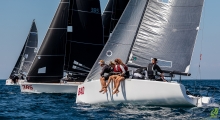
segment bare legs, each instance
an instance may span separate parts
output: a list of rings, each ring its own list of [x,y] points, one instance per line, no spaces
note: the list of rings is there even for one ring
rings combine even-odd
[[[99,92],[107,91],[105,87],[106,85],[105,79],[106,78],[102,77],[100,79],[101,86],[101,90]]]
[[[116,87],[114,92],[112,93],[115,94],[119,92],[118,87],[119,89],[120,83],[121,81],[125,80],[125,78],[121,76],[118,76],[116,80],[115,79],[116,85]]]
[[[104,91],[103,94],[107,92],[107,87],[113,79],[114,82],[115,80],[117,76],[118,75],[113,75],[109,77],[107,84],[104,84],[103,82],[104,87],[103,85],[103,90],[101,91]],[[114,83],[114,87],[115,89],[115,85]]]
[[[112,80],[113,80],[114,84],[114,89],[115,87],[115,79],[116,79],[118,75],[113,75],[111,76],[110,76],[106,85],[106,87],[109,85]]]
[[[103,92],[103,95],[106,91],[107,93],[107,87],[110,83],[113,79],[114,85],[113,91],[114,90],[113,94],[115,94],[119,92],[118,87],[119,89],[120,83],[121,81],[125,80],[125,78],[121,76],[115,75],[113,75],[109,77],[107,84],[106,83],[104,78],[101,78],[100,80],[102,87],[102,89],[98,92]]]

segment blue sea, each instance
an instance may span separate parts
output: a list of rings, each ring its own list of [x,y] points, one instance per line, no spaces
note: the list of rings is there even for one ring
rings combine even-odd
[[[19,86],[5,86],[5,80],[0,80],[0,120],[9,119],[28,119],[32,120],[37,119],[53,119],[57,120],[64,119],[62,120],[89,119],[138,119],[161,120],[185,120],[191,119],[196,120],[200,119],[205,120],[211,119],[216,120],[220,119],[220,112],[214,116],[210,114],[212,110],[220,108],[220,80],[197,80],[196,82],[193,80],[183,80],[181,84],[184,84],[189,91],[204,95],[214,96],[216,103],[203,107],[166,107],[156,106],[138,105],[134,105],[130,103],[123,103],[112,105],[96,104],[98,105],[82,104],[75,104],[76,94],[35,94],[21,93]],[[211,92],[207,92],[208,89]],[[215,93],[213,95],[214,89]]]

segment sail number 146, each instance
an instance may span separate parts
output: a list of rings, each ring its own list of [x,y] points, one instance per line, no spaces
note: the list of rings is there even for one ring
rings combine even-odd
[[[33,90],[33,89],[32,85],[22,85],[23,89],[23,90],[28,89],[29,90]]]

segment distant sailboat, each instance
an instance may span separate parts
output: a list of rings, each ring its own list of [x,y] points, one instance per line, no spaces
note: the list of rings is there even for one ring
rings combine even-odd
[[[113,60],[116,58],[121,58],[129,67],[132,71],[137,67],[146,67],[150,63],[152,58],[158,58],[158,64],[164,71],[170,74],[183,75],[190,76],[189,70],[192,54],[199,26],[202,9],[204,0],[165,0],[167,1],[159,0],[130,0],[122,16],[109,39],[107,43],[102,51],[84,83],[78,86],[78,92],[76,102],[91,103],[96,103],[115,102],[113,103],[128,102],[143,103],[147,105],[179,106],[199,106],[212,103],[214,99],[210,97],[198,97],[191,95],[187,95],[185,87],[181,83],[173,82],[162,82],[129,78],[123,81],[119,89],[120,92],[114,95],[112,94],[113,86],[109,84],[108,89],[109,91],[105,94],[101,94],[98,92],[100,88],[99,72],[101,69],[97,62],[101,59],[108,61]]]
[[[27,76],[27,82],[20,84],[21,92],[46,93],[76,93],[78,85],[85,80],[86,77],[104,46],[103,35],[102,21],[101,16],[101,12],[99,0],[91,0],[87,1],[77,0],[61,0],[61,1],[46,35],[43,42]],[[73,77],[73,81],[69,82],[62,79],[66,73]]]
[[[27,73],[30,68],[30,66],[32,63],[37,52],[38,38],[38,33],[36,25],[35,20],[33,20],[29,33],[24,45],[17,61],[10,75],[9,79],[6,80],[6,85],[14,85],[14,81],[13,83],[12,79],[14,76],[18,76],[19,78],[18,82],[15,84],[21,84],[19,83],[24,82],[25,76],[26,78]]]

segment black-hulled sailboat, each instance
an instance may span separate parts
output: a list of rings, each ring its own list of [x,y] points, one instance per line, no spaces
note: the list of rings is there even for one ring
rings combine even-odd
[[[30,65],[31,65],[33,61],[35,56],[36,56],[38,43],[38,33],[36,25],[35,20],[33,20],[30,30],[24,45],[17,61],[9,77],[10,78],[6,80],[6,85],[12,85],[17,84],[17,85],[24,81],[25,78],[29,69],[30,69]],[[18,79],[19,78],[17,82],[12,80],[13,79],[17,76]]]
[[[86,77],[93,65],[101,51],[104,45],[103,36],[103,30],[102,25],[101,12],[99,0],[90,0],[86,1],[78,0],[61,0],[57,10],[37,55],[35,58],[33,63],[27,76],[27,82],[23,83],[20,87],[22,92],[45,93],[76,93],[78,85],[85,80]],[[70,82],[63,79],[66,74],[71,75],[74,80]]]
[[[142,103],[146,105],[178,106],[199,106],[213,102],[213,98],[209,97],[198,97],[186,94],[186,89],[181,83],[175,82],[162,82],[137,79],[133,79],[132,76],[122,82],[119,90],[120,92],[116,94],[112,94],[113,86],[111,83],[108,87],[108,91],[105,95],[98,92],[100,88],[100,83],[99,79],[100,77],[99,72],[101,68],[98,66],[98,62],[101,58],[106,61],[114,60],[116,58],[120,58],[128,65],[130,70],[140,67],[146,67],[150,63],[152,58],[158,58],[158,63],[161,68],[172,76],[173,74],[190,76],[189,70],[192,54],[199,26],[204,0],[165,0],[167,1],[159,0],[130,0],[126,8],[108,41],[97,60],[84,83],[78,86],[78,92],[76,102],[91,103],[91,104],[98,103],[108,103],[106,102],[114,103],[127,102]]]

